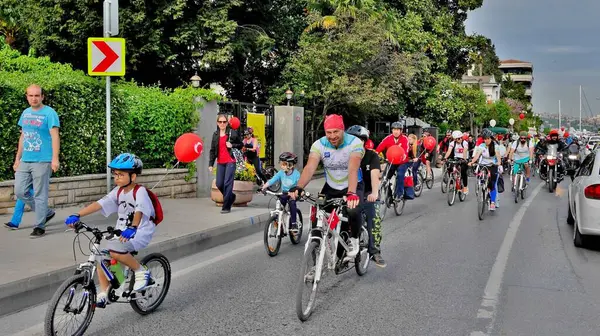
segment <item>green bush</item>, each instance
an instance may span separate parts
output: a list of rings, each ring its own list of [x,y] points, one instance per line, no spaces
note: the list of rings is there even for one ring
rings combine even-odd
[[[106,167],[105,86],[103,80],[90,77],[79,71],[75,71],[68,65],[53,63],[46,58],[26,57],[6,47],[0,50],[0,146],[3,154],[0,158],[0,180],[12,179],[14,175],[12,168],[19,136],[18,120],[21,113],[28,105],[24,94],[26,87],[32,83],[41,84],[45,93],[45,103],[57,111],[61,124],[61,168],[56,176],[69,176],[105,172]],[[219,99],[218,95],[209,90],[188,88],[166,91],[152,87],[140,87],[130,82],[117,82],[113,87],[111,97],[111,151],[113,155],[125,151],[134,152],[142,158],[145,168],[168,167],[174,162],[173,145],[178,136],[191,130],[196,124],[198,119],[193,97],[200,96],[206,100]]]

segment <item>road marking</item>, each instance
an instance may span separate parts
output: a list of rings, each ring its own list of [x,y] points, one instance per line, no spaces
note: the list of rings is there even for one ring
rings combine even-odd
[[[515,238],[525,213],[530,205],[545,183],[541,182],[531,194],[523,205],[519,209],[510,223],[494,264],[491,270],[484,292],[480,309],[478,310],[477,317],[479,319],[489,320],[485,331],[476,330],[470,333],[470,336],[486,336],[490,335],[493,329],[497,311],[497,307],[502,283],[508,260]]]
[[[224,254],[220,255],[208,260],[203,261],[199,263],[180,270],[172,273],[172,279],[178,278],[211,265],[218,262],[239,254],[246,252],[254,248],[263,244],[262,240],[257,241],[230,251]],[[44,334],[44,323],[40,323],[21,331],[17,333],[12,334],[12,336],[29,336],[37,334]],[[190,256],[185,258],[192,257]]]

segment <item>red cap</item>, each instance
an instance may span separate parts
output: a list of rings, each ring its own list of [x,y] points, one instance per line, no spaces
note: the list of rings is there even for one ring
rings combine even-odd
[[[326,116],[324,123],[324,128],[327,132],[327,130],[338,129],[343,130],[345,129],[344,125],[343,118],[341,115],[334,114]]]

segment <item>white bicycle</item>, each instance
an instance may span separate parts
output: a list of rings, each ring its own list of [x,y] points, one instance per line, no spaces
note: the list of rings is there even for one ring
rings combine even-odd
[[[292,231],[290,228],[290,214],[289,203],[284,207],[279,198],[284,193],[276,193],[268,190],[264,190],[263,194],[268,194],[277,197],[275,208],[274,210],[270,211],[270,218],[264,230],[264,243],[267,254],[272,257],[277,255],[280,248],[282,237],[289,235],[291,243],[295,245],[300,243],[303,231],[303,219],[301,211],[297,208],[296,213],[297,232]]]
[[[301,196],[311,204],[311,221],[316,218],[316,226],[311,230],[306,244],[296,296],[296,310],[298,318],[302,321],[306,321],[312,313],[315,307],[318,286],[324,274],[323,270],[332,270],[337,274],[344,273],[354,267],[359,276],[366,274],[369,264],[370,257],[368,251],[369,236],[365,225],[362,226],[359,241],[360,250],[355,258],[347,258],[346,253],[350,250],[349,243],[350,233],[341,230],[341,223],[349,220],[343,215],[346,201],[342,198],[326,199],[325,195],[319,195],[316,199],[306,192]],[[329,208],[333,208],[330,214],[325,211]]]

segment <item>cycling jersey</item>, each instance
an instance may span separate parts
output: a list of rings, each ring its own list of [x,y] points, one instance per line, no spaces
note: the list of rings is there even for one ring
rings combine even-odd
[[[452,141],[449,146],[449,148],[453,149],[453,157],[456,159],[463,159],[465,150],[468,150],[468,142],[466,141],[462,141],[462,143],[456,143],[456,141]]]
[[[527,158],[529,158],[530,154],[530,148],[533,148],[533,144],[531,140],[523,145],[521,145],[519,141],[517,141],[512,144],[511,148],[513,149],[513,156],[514,160],[521,160]]]
[[[485,143],[481,144],[475,148],[476,153],[481,153],[480,157],[479,158],[479,163],[483,165],[488,165],[496,163],[497,159],[496,156],[492,157],[490,156],[489,151]],[[500,150],[499,146],[494,144],[496,153]]]
[[[330,143],[327,137],[323,137],[313,143],[309,153],[314,153],[319,155],[324,168],[325,174],[326,184],[332,188],[338,190],[343,190],[348,188],[348,166],[351,153],[358,153],[362,158],[366,152],[360,139],[350,134],[344,133],[342,144],[336,148]],[[362,182],[362,172],[359,167],[358,176],[358,183]]]

